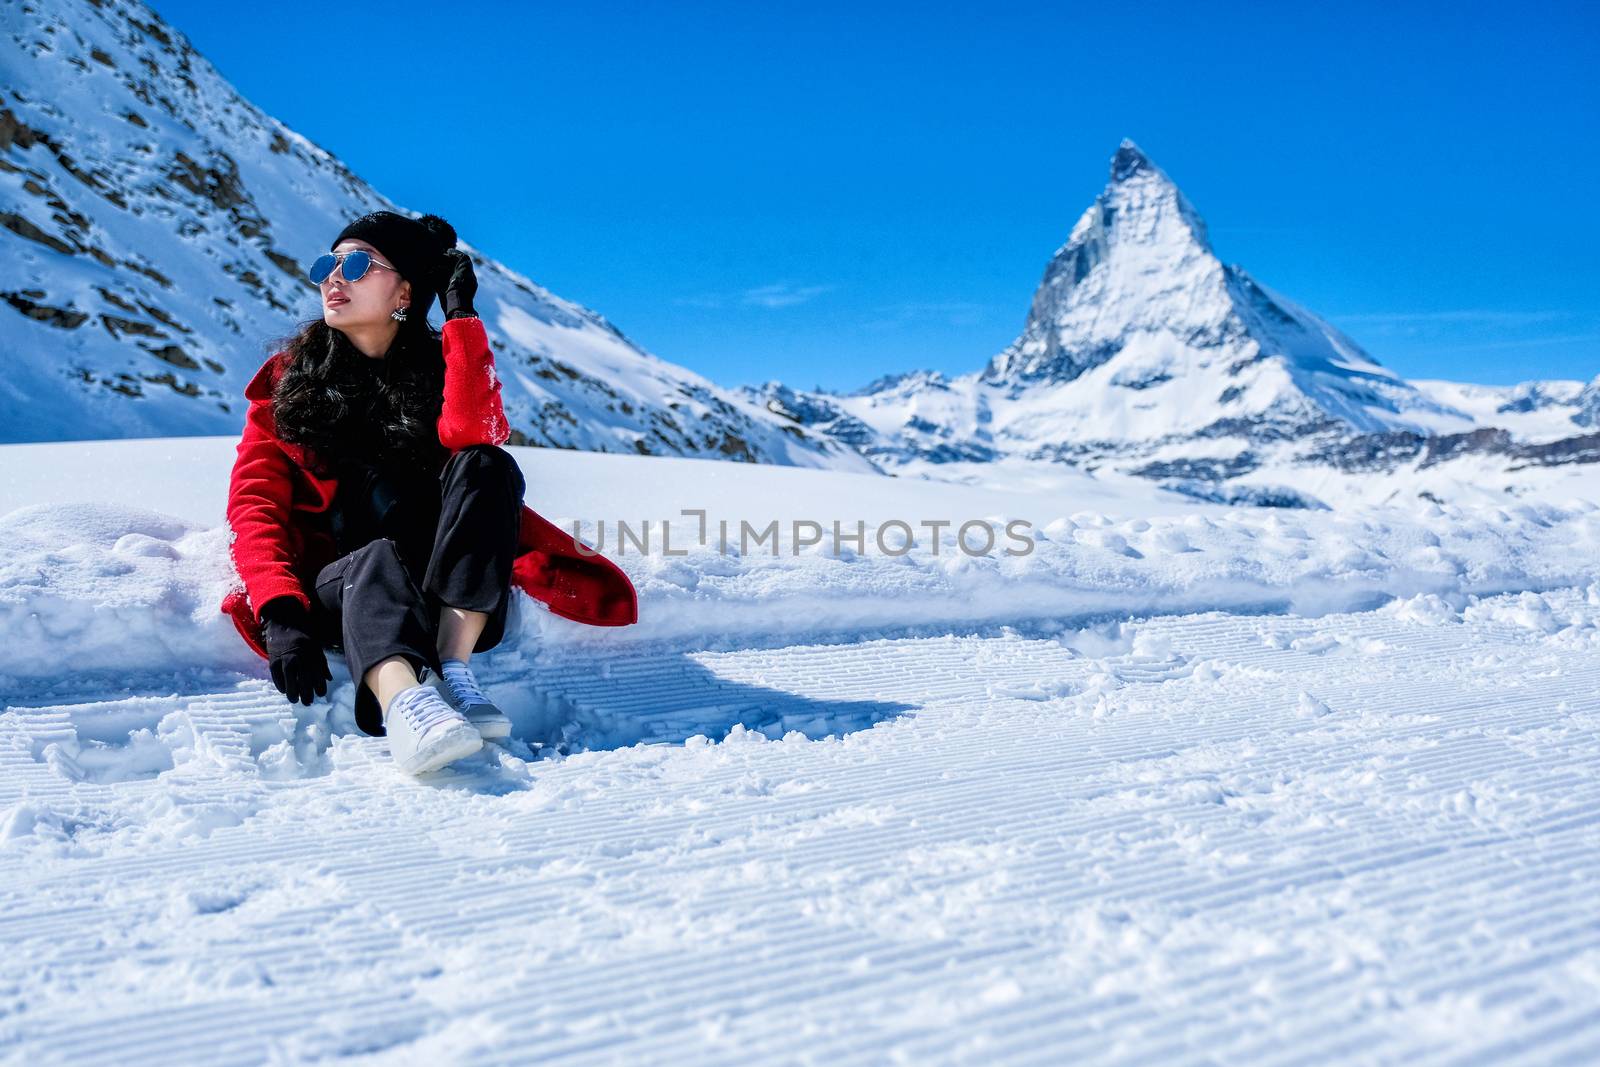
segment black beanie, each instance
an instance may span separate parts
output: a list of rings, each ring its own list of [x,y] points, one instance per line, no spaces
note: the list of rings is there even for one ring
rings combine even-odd
[[[369,242],[412,286],[411,312],[419,322],[424,319],[437,293],[435,289],[445,250],[456,247],[457,234],[446,220],[434,214],[414,219],[393,212],[379,210],[364,215],[347,224],[330,245],[330,252],[349,237]]]

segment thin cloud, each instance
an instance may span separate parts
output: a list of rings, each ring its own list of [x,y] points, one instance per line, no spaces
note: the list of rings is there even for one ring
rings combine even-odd
[[[870,329],[892,329],[910,324],[931,322],[958,327],[973,326],[984,320],[992,309],[990,305],[966,301],[928,301],[924,302],[904,302],[877,307],[880,316],[863,324]]]
[[[1452,345],[1451,350],[1465,352],[1534,347],[1563,344],[1595,343],[1600,341],[1600,333],[1587,333],[1574,335],[1552,336]]]
[[[786,282],[762,286],[745,290],[743,294],[743,303],[748,306],[754,306],[772,309],[796,306],[807,302],[824,293],[829,291],[834,287],[827,285],[793,286]]]
[[[1449,325],[1465,325],[1513,328],[1542,324],[1570,317],[1574,313],[1563,310],[1545,310],[1519,311],[1495,309],[1459,309],[1429,312],[1380,312],[1326,316],[1357,325],[1403,327]]]
[[[833,285],[819,285],[797,286],[785,281],[746,289],[736,294],[704,293],[675,298],[675,305],[707,310],[721,310],[739,306],[778,309],[798,306],[834,289]]]

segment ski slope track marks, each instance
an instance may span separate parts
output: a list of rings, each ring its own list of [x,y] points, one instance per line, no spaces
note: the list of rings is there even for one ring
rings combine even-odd
[[[545,649],[494,658],[484,680],[518,725],[511,740],[418,781],[391,765],[384,742],[349,729],[349,677],[312,710],[293,707],[257,678],[189,693],[7,707],[0,719],[0,1056],[14,1063],[265,1062],[851,1063],[1586,1062],[1600,1055],[1600,777],[1595,776],[1600,588],[1476,597],[1417,595],[1372,611],[1319,616],[1205,613],[910,636],[728,648]]]

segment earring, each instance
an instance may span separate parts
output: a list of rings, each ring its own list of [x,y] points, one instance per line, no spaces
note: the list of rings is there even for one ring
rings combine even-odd
[[[407,315],[407,308],[403,306],[397,308],[391,312],[391,317],[398,322],[402,322],[406,321]]]

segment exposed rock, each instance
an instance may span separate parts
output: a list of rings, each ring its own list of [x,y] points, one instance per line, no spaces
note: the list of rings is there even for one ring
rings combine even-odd
[[[168,363],[186,370],[200,370],[200,364],[176,345],[169,344],[158,348],[145,348],[149,353]]]
[[[29,318],[61,329],[75,329],[88,319],[88,314],[74,309],[50,306],[29,298],[25,293],[13,292],[0,292],[0,297],[17,310]],[[28,290],[27,293],[41,292],[36,290]]]
[[[169,336],[150,323],[103,314],[100,320],[112,337],[118,337],[122,334],[135,335],[162,338]]]
[[[14,234],[42,245],[55,252],[66,255],[75,255],[78,249],[56,237],[41,230],[27,219],[15,213],[0,211],[0,224]]]
[[[1259,458],[1247,450],[1231,457],[1206,457],[1153,462],[1129,471],[1138,476],[1155,479],[1180,479],[1186,481],[1219,482],[1250,472],[1260,466]]]

